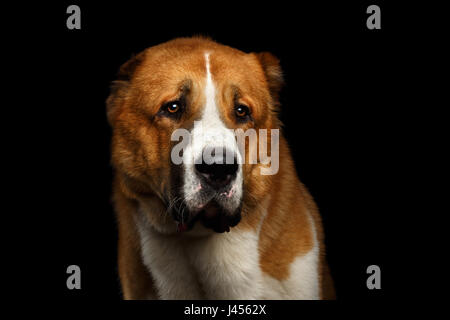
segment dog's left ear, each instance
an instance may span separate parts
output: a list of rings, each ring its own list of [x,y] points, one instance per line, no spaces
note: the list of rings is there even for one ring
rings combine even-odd
[[[284,83],[282,71],[280,65],[279,59],[272,54],[268,52],[262,52],[260,53],[254,53],[254,54],[258,60],[262,67],[266,77],[270,92],[274,100],[277,102],[279,97],[279,93]]]

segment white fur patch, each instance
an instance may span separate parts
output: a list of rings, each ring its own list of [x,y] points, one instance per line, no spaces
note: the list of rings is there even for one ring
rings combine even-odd
[[[207,298],[208,299],[259,299],[263,292],[262,274],[259,265],[258,238],[254,232],[232,229],[230,233],[215,234],[207,239],[197,239],[189,245],[189,258],[191,263],[200,275],[199,280]]]
[[[314,244],[312,249],[304,255],[297,257],[291,265],[288,279],[281,281],[275,279],[264,273],[264,281],[271,289],[266,291],[262,299],[281,299],[286,300],[290,299],[313,300],[320,299],[318,266],[319,260],[319,246],[316,234],[314,222],[312,218],[308,216],[313,234],[313,240]]]
[[[235,137],[234,132],[228,128],[226,126],[221,119],[219,109],[216,103],[216,89],[212,77],[210,69],[210,53],[205,53],[206,74],[204,94],[205,98],[205,103],[200,121],[196,121],[195,125],[191,132],[191,138],[190,143],[186,148],[184,152],[185,161],[184,162],[184,177],[183,190],[186,203],[193,208],[203,205],[197,197],[200,181],[195,172],[195,161],[202,158],[204,149],[208,147],[216,147],[220,149],[226,147],[227,150],[236,155],[238,159],[238,163],[241,163],[241,157]],[[242,194],[242,185],[243,181],[242,166],[239,166],[237,175],[231,187],[233,190],[233,196],[227,201],[229,206],[233,206],[230,211],[239,205]]]
[[[148,222],[146,217],[146,213],[139,210],[136,220],[136,223],[140,238],[141,250],[141,254],[144,264],[148,269],[154,281],[159,299],[202,299],[203,297],[197,280],[195,271],[190,265],[183,246],[177,237],[165,235],[155,230]]]
[[[319,249],[316,237],[314,246],[309,252],[302,256],[296,258],[290,267],[290,275],[288,279],[279,281],[262,272],[259,263],[259,226],[256,231],[244,231],[232,228],[229,233],[213,234],[206,236],[192,236],[188,234],[167,235],[154,230],[147,220],[145,213],[141,209],[137,216],[136,223],[139,231],[143,261],[153,278],[159,298],[164,299],[310,299],[319,299],[319,284],[318,265]],[[261,224],[265,216],[262,212]],[[310,227],[314,228],[313,222]]]

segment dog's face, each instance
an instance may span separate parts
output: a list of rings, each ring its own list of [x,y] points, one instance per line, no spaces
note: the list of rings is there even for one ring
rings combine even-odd
[[[270,54],[248,54],[204,39],[194,38],[174,40],[145,50],[121,67],[118,81],[114,82],[111,94],[107,101],[108,119],[113,128],[112,151],[112,161],[122,189],[126,194],[142,202],[158,199],[162,204],[162,216],[167,212],[176,223],[179,231],[190,230],[198,220],[206,227],[217,232],[223,232],[239,223],[243,208],[259,201],[270,186],[269,177],[261,175],[259,169],[261,163],[249,163],[249,156],[259,147],[250,144],[248,139],[244,145],[245,152],[239,147],[233,130],[240,129],[244,132],[251,128],[255,129],[259,140],[258,129],[279,128],[279,123],[276,114],[277,96],[282,80],[278,60]]]

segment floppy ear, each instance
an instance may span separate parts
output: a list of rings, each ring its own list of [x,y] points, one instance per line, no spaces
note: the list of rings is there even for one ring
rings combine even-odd
[[[110,94],[106,102],[108,123],[109,122],[111,126],[115,117],[120,106],[123,102],[131,79],[138,66],[140,65],[144,58],[145,51],[134,56],[120,67],[117,77],[117,80],[113,81],[110,88]]]
[[[269,88],[271,94],[274,100],[278,103],[279,93],[284,83],[282,71],[280,66],[279,59],[272,54],[268,52],[262,52],[260,53],[255,53],[255,57],[256,56],[264,71]]]

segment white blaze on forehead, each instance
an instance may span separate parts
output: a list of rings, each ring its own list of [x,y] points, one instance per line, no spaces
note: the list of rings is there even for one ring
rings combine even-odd
[[[203,114],[204,116],[209,114],[212,113],[216,114],[218,110],[215,101],[215,87],[212,80],[212,76],[210,70],[210,62],[209,58],[210,54],[206,52],[205,56],[206,68],[206,81],[205,90],[206,104],[205,109]],[[216,118],[215,116],[214,119]]]
[[[227,128],[221,118],[219,108],[216,102],[216,88],[214,84],[211,72],[210,57],[210,53],[205,53],[206,76],[204,92],[205,98],[205,103],[200,121],[195,122],[192,132],[192,138],[193,156],[197,159],[202,156],[202,153],[205,147],[225,147],[231,152],[238,153],[237,143],[233,131]]]
[[[220,116],[219,109],[216,102],[216,89],[214,85],[210,68],[210,53],[205,53],[206,72],[205,95],[205,105],[201,119],[204,135],[203,147],[208,146],[227,146],[232,148],[233,142],[235,141],[233,132],[225,126]]]

